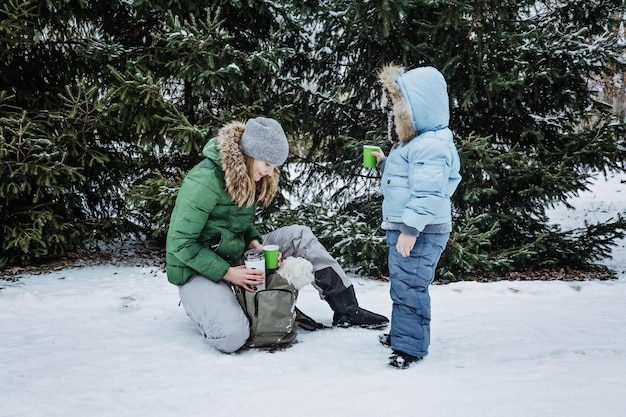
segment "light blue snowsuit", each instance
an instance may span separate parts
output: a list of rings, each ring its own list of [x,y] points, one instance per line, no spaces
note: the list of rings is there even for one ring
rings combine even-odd
[[[389,248],[390,292],[393,303],[391,326],[391,346],[393,350],[420,357],[427,355],[430,341],[431,306],[428,288],[434,277],[437,264],[446,245],[451,231],[451,196],[460,182],[460,160],[449,127],[449,107],[446,81],[439,71],[431,67],[423,67],[401,73],[395,80],[396,86],[386,85],[388,90],[396,89],[394,113],[403,105],[408,118],[395,117],[396,129],[400,123],[411,123],[416,136],[400,139],[398,146],[392,149],[387,159],[378,165],[382,173],[383,213],[382,227],[386,229]],[[403,257],[395,248],[401,231],[418,237],[409,257]],[[390,94],[392,102],[394,95]]]

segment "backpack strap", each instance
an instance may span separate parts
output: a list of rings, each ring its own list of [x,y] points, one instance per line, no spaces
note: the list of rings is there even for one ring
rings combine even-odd
[[[324,324],[317,322],[309,316],[304,313],[297,307],[295,307],[296,316],[295,321],[297,323],[298,327],[308,331],[314,331],[318,329],[330,328],[329,326],[325,326]]]

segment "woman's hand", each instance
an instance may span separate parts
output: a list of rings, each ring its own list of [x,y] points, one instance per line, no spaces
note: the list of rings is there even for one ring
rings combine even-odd
[[[279,269],[282,265],[282,252],[279,252],[278,255],[278,262],[277,264]]]
[[[263,250],[263,246],[258,240],[254,240],[250,242],[247,248],[248,249],[253,249],[261,251]]]
[[[248,249],[257,249],[255,250],[263,251],[263,245],[256,240],[252,240],[248,246]],[[278,267],[279,269],[282,264],[282,252],[279,252],[278,257]]]
[[[415,244],[417,237],[406,233],[400,233],[396,246],[396,250],[404,257],[408,257]]]
[[[227,271],[223,278],[223,280],[242,287],[247,291],[252,292],[257,292],[252,287],[262,284],[266,280],[263,271],[256,269],[249,269],[242,265],[243,266],[230,267]]]

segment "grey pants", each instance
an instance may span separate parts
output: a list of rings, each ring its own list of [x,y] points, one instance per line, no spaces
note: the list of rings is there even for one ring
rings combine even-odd
[[[274,244],[278,245],[284,258],[291,256],[304,258],[312,263],[314,273],[331,267],[335,274],[326,274],[322,281],[317,273],[313,286],[319,291],[321,299],[328,295],[333,295],[341,292],[351,285],[351,283],[345,272],[337,262],[327,251],[308,227],[297,225],[293,225],[280,228],[263,236],[264,244]]]
[[[197,273],[186,283],[179,287],[179,294],[184,310],[196,327],[205,338],[209,344],[218,350],[228,353],[235,352],[243,346],[249,336],[249,321],[234,294],[229,283],[222,281],[216,283]]]
[[[201,334],[203,334],[209,344],[220,351],[228,353],[235,352],[243,346],[249,336],[249,322],[238,302],[228,282],[222,281],[216,283],[197,273],[186,283],[179,287],[179,295],[185,311]],[[352,284],[343,270],[321,244],[308,227],[295,225],[280,228],[264,236],[264,244],[277,244],[284,258],[291,256],[304,258],[312,263],[314,272],[331,267],[335,274],[324,274],[325,278],[323,282],[316,280],[313,285],[319,291],[321,299],[326,295],[340,293]]]

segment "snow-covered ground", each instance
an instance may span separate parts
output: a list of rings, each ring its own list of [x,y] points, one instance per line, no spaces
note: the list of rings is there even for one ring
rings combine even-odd
[[[179,303],[177,290],[157,268],[106,265],[63,270],[43,275],[25,276],[15,283],[0,281],[0,417],[145,416],[221,417],[344,416],[547,417],[622,417],[626,406],[626,242],[621,240],[606,264],[619,272],[619,280],[582,282],[534,282],[458,283],[431,287],[433,310],[431,353],[425,360],[404,372],[385,365],[389,350],[377,342],[378,331],[359,329],[331,329],[313,332],[299,331],[298,343],[286,350],[273,353],[251,350],[229,355],[212,350],[195,331]],[[620,183],[625,176],[599,180],[590,191],[571,201],[577,210],[552,209],[551,218],[569,228],[587,221],[604,220],[626,210],[625,185]],[[386,282],[354,278],[357,295],[363,307],[389,315],[391,306]],[[297,306],[313,317],[330,325],[333,313],[310,286],[302,291]]]

